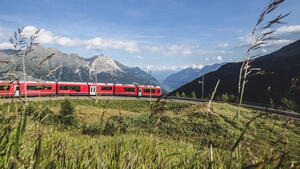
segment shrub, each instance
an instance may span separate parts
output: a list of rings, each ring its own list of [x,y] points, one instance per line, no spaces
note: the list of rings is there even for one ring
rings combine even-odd
[[[228,102],[229,98],[227,94],[228,93],[225,93],[221,95],[220,100],[226,102]]]
[[[82,132],[82,134],[91,135],[91,136],[100,135],[102,131],[102,128],[100,124],[91,124],[89,125],[83,124],[81,128]]]
[[[192,99],[193,98],[197,98],[196,92],[194,90],[191,94]]]
[[[289,110],[297,110],[298,108],[298,106],[295,101],[291,100],[287,98],[282,98],[281,101],[281,105],[279,107],[280,109]]]
[[[228,102],[233,103],[236,101],[236,96],[232,94],[231,93],[228,97]]]
[[[182,91],[181,97],[186,98],[187,97],[185,93],[183,92]]]
[[[178,91],[177,91],[175,95],[176,97],[180,97],[180,95]]]
[[[273,99],[271,98],[269,101],[269,107],[271,108],[275,108],[275,104]]]
[[[77,122],[76,116],[75,116],[74,112],[74,108],[70,101],[71,100],[66,99],[61,102],[60,114],[59,117],[58,116],[60,123],[61,121],[61,124],[69,126],[75,125]]]

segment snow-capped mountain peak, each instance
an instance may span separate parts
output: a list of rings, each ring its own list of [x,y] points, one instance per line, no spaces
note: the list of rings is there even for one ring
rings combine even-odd
[[[123,70],[119,67],[115,61],[103,55],[97,55],[93,57],[90,60],[89,66],[91,67],[91,71],[96,71],[98,73],[103,72],[107,73],[111,73],[113,74],[117,72],[118,71],[123,72]]]

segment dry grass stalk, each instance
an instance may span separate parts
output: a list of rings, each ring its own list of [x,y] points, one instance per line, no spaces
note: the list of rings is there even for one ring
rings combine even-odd
[[[219,84],[220,80],[218,80],[215,87],[211,97],[208,104],[207,112],[210,112],[211,110],[211,103],[214,98],[216,92]]]
[[[18,32],[14,32],[14,36],[9,39],[10,42],[14,47],[17,52],[15,55],[18,57],[22,57],[23,59],[23,76],[24,84],[24,85],[26,89],[26,76],[25,61],[28,54],[33,51],[33,46],[39,45],[39,43],[36,43],[34,42],[38,36],[40,29],[36,30],[33,35],[32,34],[29,38],[24,32],[24,27],[22,28],[18,28]],[[25,101],[27,100],[27,93],[25,89]]]
[[[52,58],[53,55],[54,57],[55,53],[52,53],[46,57],[38,64],[37,68],[40,69],[42,64],[48,60]]]
[[[272,0],[267,6],[261,14],[254,27],[251,34],[251,42],[249,47],[247,51],[247,54],[241,66],[240,71],[239,77],[238,90],[240,94],[239,107],[241,107],[243,100],[244,93],[245,87],[248,81],[248,75],[252,73],[254,71],[258,71],[262,69],[258,68],[251,67],[251,63],[257,58],[261,55],[252,55],[252,52],[266,45],[268,41],[273,40],[276,38],[270,36],[275,32],[273,31],[267,30],[272,27],[276,24],[283,24],[285,23],[280,21],[290,14],[281,15],[283,14],[278,15],[276,18],[266,22],[264,22],[266,16],[276,9],[284,0]],[[237,114],[237,118],[239,119],[239,114],[241,109],[239,108],[239,110]]]

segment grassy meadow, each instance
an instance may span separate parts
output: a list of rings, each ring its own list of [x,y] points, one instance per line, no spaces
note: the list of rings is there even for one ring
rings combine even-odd
[[[274,116],[267,116],[248,109],[242,109],[238,122],[236,119],[237,107],[226,104],[212,104],[209,112],[206,104],[197,105],[185,103],[166,102],[162,100],[155,102],[150,107],[148,101],[142,100],[67,100],[32,102],[25,104],[16,100],[13,103],[0,105],[0,140],[0,168],[300,168],[300,122]]]

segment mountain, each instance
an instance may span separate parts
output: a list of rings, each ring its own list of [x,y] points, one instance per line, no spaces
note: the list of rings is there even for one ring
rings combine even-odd
[[[162,83],[168,76],[179,71],[174,70],[153,70],[152,72],[152,76],[154,77]]]
[[[244,100],[247,101],[259,103],[264,103],[271,98],[278,104],[281,98],[285,97],[293,99],[296,103],[300,103],[300,39],[274,52],[258,58],[251,63],[252,67],[261,68],[263,71],[259,73],[253,73],[248,76],[248,81],[245,88]],[[238,63],[228,63],[219,68],[217,71],[211,72],[205,75],[205,82],[204,93],[205,97],[209,97],[213,90],[219,78],[220,83],[215,96],[219,96],[224,93],[238,95],[238,85],[240,69],[242,62]],[[170,95],[175,95],[176,91],[180,93],[184,92],[189,95],[194,91],[196,92],[197,96],[201,96],[201,91],[198,82],[201,78],[200,77],[170,93]],[[269,91],[266,88],[271,87]]]
[[[82,82],[95,82],[96,80],[95,73],[97,73],[97,82],[112,83],[149,84],[149,75],[137,67],[128,67],[103,55],[97,55],[90,58],[85,58],[76,54],[66,54],[54,48],[47,48],[40,46],[34,46],[32,51],[26,58],[26,66],[27,80],[50,80]],[[16,50],[0,50],[0,61],[11,61],[15,66],[16,70],[14,74],[17,79],[22,79],[22,57],[15,56]],[[12,71],[10,64],[0,63],[0,79],[4,80],[11,79]],[[159,81],[152,77],[152,85],[159,85]],[[51,54],[55,54],[51,58],[45,61],[41,64],[42,60]],[[60,67],[51,74],[48,73],[58,67]]]
[[[165,88],[169,90],[173,90],[178,88],[183,85],[205,74],[216,70],[220,68],[224,63],[219,63],[221,64],[216,64],[208,66],[205,66],[205,67],[201,69],[189,68],[183,70],[176,73],[174,73],[170,75],[164,80],[162,84]]]

